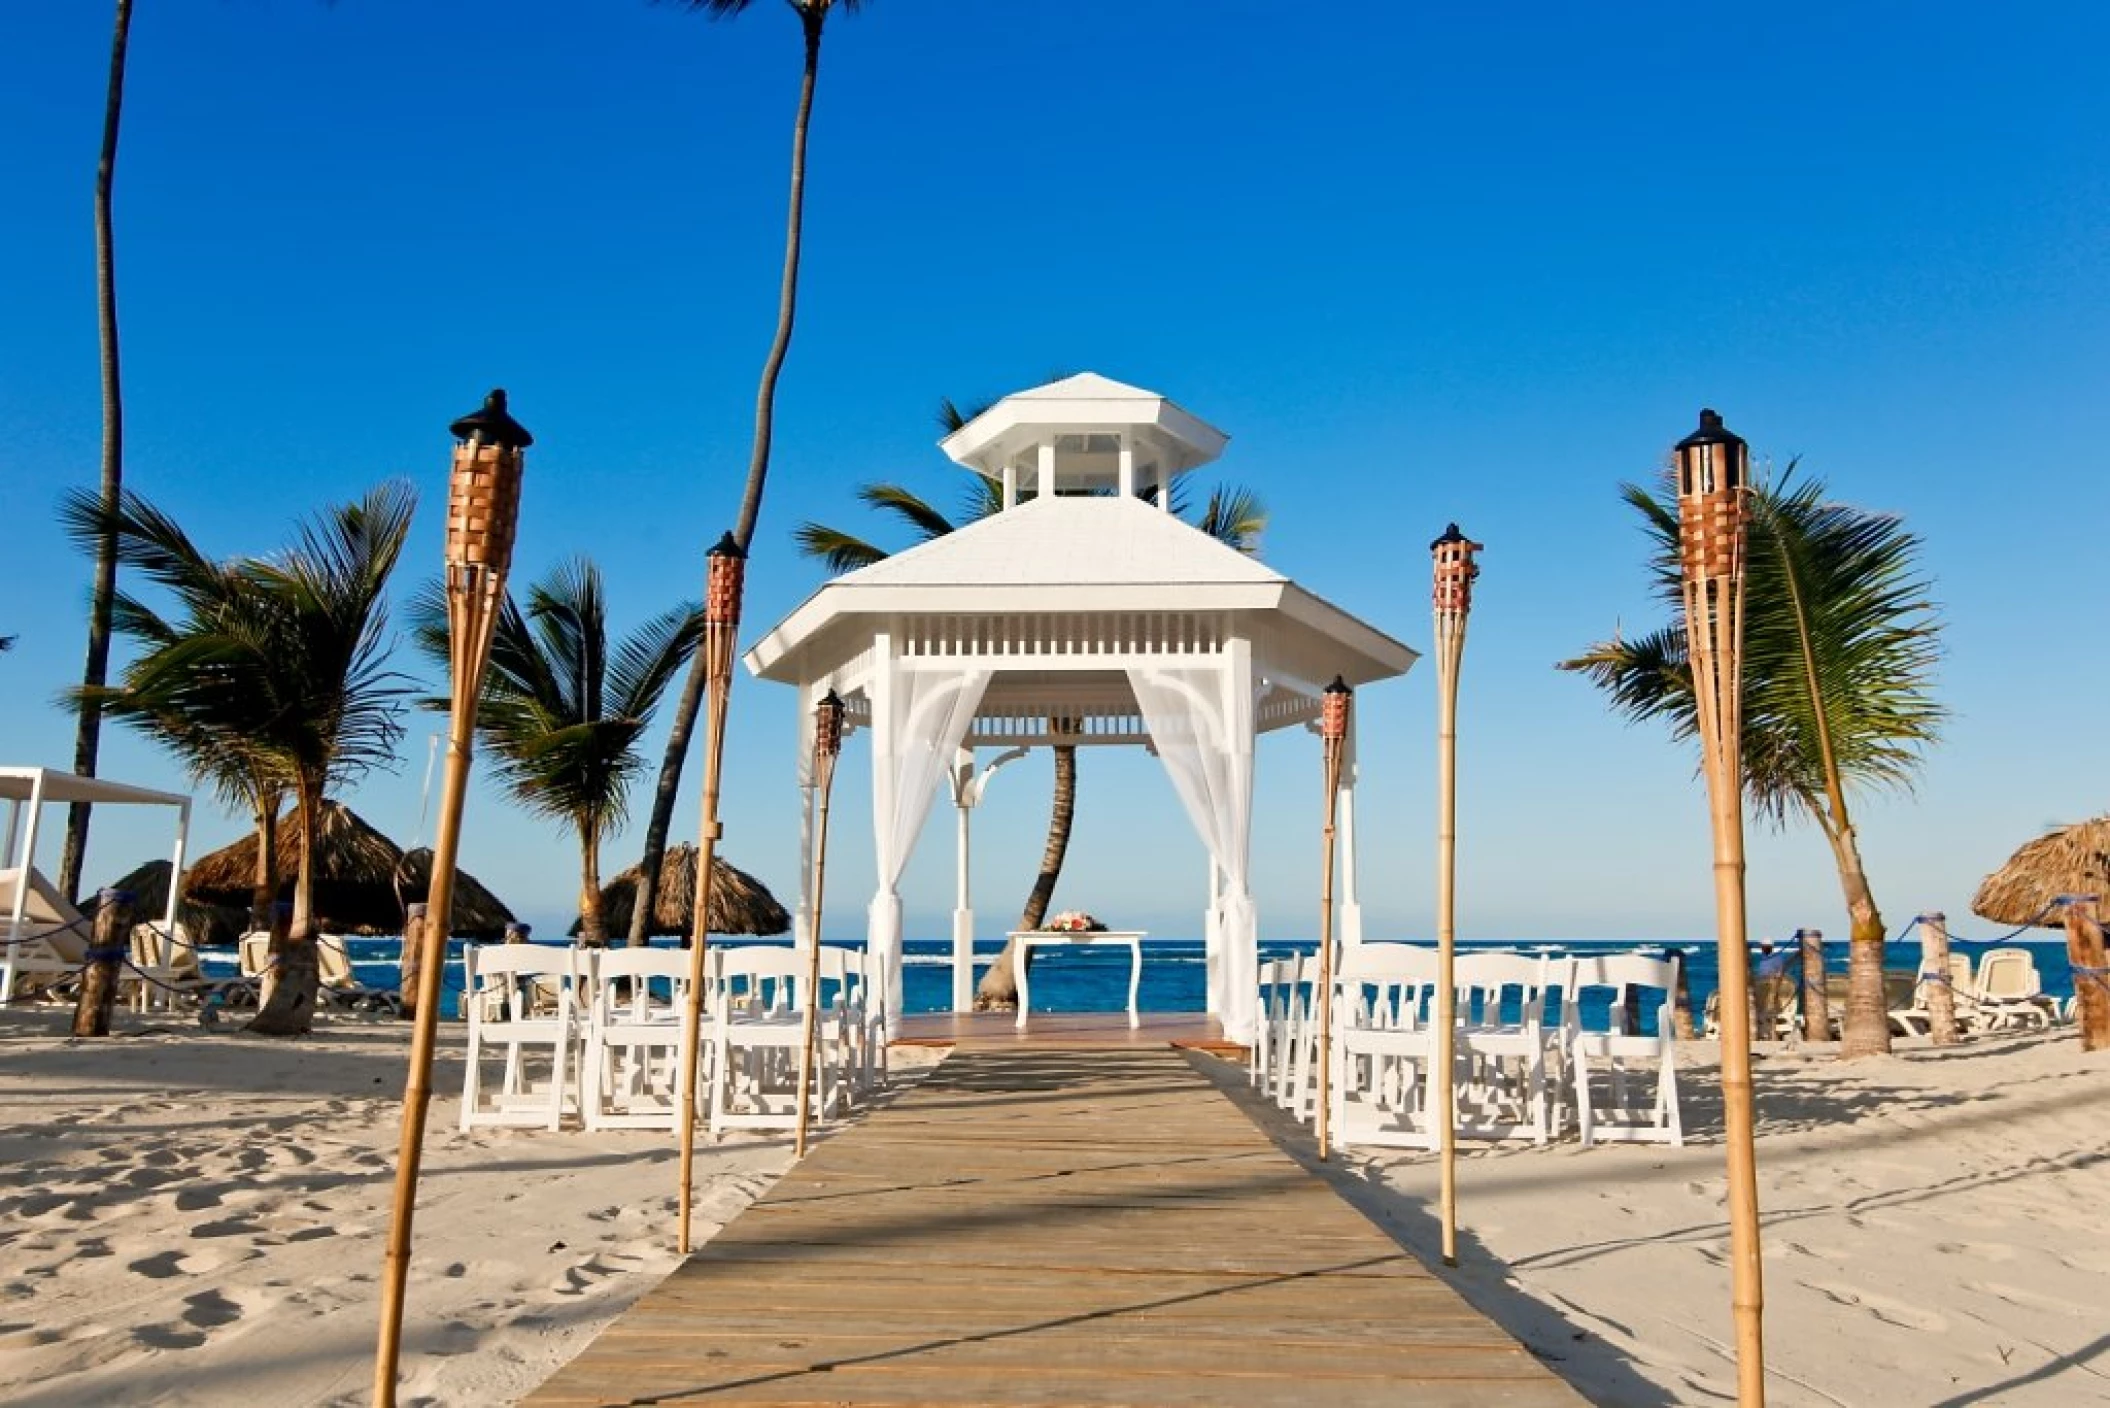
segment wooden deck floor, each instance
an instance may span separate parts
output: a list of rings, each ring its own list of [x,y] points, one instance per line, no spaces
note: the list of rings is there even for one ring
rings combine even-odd
[[[952,1047],[960,1051],[1047,1049],[1195,1049],[1243,1061],[1247,1048],[1224,1037],[1220,1023],[1202,1013],[1140,1013],[1138,1026],[1130,1027],[1126,1013],[1033,1013],[1024,1030],[1017,1029],[1012,1011],[912,1015],[901,1020],[896,1044]]]
[[[541,1408],[652,1403],[1242,1405],[1578,1405],[1582,1399],[1275,1144],[1203,1072],[1211,1057],[1159,1048],[959,1050],[894,1105],[830,1138],[526,1401]]]

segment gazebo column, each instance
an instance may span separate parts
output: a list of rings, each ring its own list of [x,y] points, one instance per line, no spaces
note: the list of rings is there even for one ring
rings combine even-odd
[[[1121,498],[1135,497],[1138,489],[1135,470],[1135,454],[1132,436],[1124,430],[1120,435],[1117,460],[1117,492]]]
[[[1001,505],[1003,510],[1009,510],[1016,507],[1018,496],[1018,471],[1015,464],[1006,464],[1001,471],[1002,500]]]
[[[800,796],[800,862],[797,900],[793,915],[794,946],[801,949],[819,940],[812,928],[814,897],[817,794],[814,761],[814,737],[811,728],[799,727],[796,773]],[[824,691],[822,686],[809,682],[797,691],[799,718],[802,722],[811,717],[814,704]]]
[[[1230,885],[1222,943],[1225,991],[1217,1013],[1230,1040],[1250,1043],[1255,1036],[1258,991],[1257,911],[1250,890],[1250,845],[1255,745],[1254,676],[1251,640],[1236,635],[1226,642],[1224,679],[1223,734],[1217,745],[1226,750],[1230,783],[1225,804],[1231,811],[1226,831],[1230,852],[1226,857]]]
[[[888,861],[893,798],[899,771],[894,749],[900,732],[895,714],[898,707],[896,670],[891,633],[882,631],[873,634],[868,692],[871,724],[872,792],[874,807],[875,853],[879,863],[879,882],[868,910],[867,963],[878,963],[885,1010],[890,1032],[897,1025],[902,1008],[902,966],[901,901]]]
[[[1338,837],[1342,866],[1342,897],[1340,905],[1340,937],[1344,947],[1351,948],[1361,944],[1364,938],[1359,893],[1354,803],[1359,765],[1357,755],[1357,711],[1351,710],[1346,738],[1344,763],[1338,795]]]
[[[953,915],[952,1010],[957,1013],[972,1011],[974,994],[973,952],[974,922],[971,894],[971,816],[980,794],[976,784],[974,753],[971,748],[962,748],[952,778],[957,817],[956,903]]]
[[[1035,498],[1044,498],[1053,494],[1055,481],[1055,444],[1050,440],[1038,445],[1035,472]]]

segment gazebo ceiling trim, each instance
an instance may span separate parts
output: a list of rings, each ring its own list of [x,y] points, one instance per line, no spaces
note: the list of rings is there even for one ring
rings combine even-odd
[[[744,661],[760,677],[791,683],[847,676],[880,631],[894,635],[896,652],[960,662],[974,657],[1003,672],[1118,668],[1123,663],[1215,652],[1232,635],[1251,639],[1258,658],[1322,681],[1338,673],[1355,686],[1406,672],[1416,652],[1265,566],[1139,500],[1050,498],[1027,503],[825,584],[749,649]]]

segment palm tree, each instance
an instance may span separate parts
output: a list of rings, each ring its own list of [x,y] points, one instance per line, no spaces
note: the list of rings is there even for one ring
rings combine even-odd
[[[220,564],[199,551],[178,523],[136,495],[122,494],[114,523],[97,495],[75,490],[63,496],[58,513],[66,531],[85,552],[96,553],[111,526],[125,564],[173,594],[185,614],[172,620],[129,592],[113,594],[113,629],[140,651],[122,673],[118,686],[92,690],[94,705],[175,753],[195,784],[211,787],[225,804],[250,814],[257,830],[259,862],[252,908],[265,914],[275,895],[275,822],[287,789],[269,759],[254,747],[241,707],[253,696],[246,686],[232,684],[239,642],[257,633],[261,609],[248,578],[233,564]],[[85,687],[66,701],[77,706],[91,702]]]
[[[132,0],[116,0],[112,48],[94,200],[98,320],[102,406],[100,502],[108,521],[115,523],[122,486],[122,411],[111,208]],[[97,691],[106,683],[118,552],[115,536],[105,533],[96,544],[89,628],[82,688],[77,704],[77,730],[73,770],[80,775],[94,775],[99,751],[101,704]],[[70,807],[58,883],[69,899],[77,896],[89,829],[90,809],[85,802]]]
[[[824,23],[835,7],[855,13],[862,0],[786,0],[800,20],[804,41],[804,68],[794,122],[787,224],[777,323],[759,382],[750,463],[733,539],[744,555],[750,548],[769,469],[776,384],[789,348],[795,319],[801,246],[807,143]],[[707,663],[700,639],[673,716],[647,826],[630,936],[633,945],[645,942],[644,921],[653,909],[679,783],[706,685]],[[682,0],[690,10],[701,10],[714,19],[739,16],[752,0]]]
[[[393,760],[404,690],[387,666],[385,587],[408,533],[416,498],[408,484],[392,481],[301,526],[293,547],[276,557],[215,563],[195,548],[172,520],[135,495],[123,494],[115,516],[81,495],[62,508],[70,533],[84,541],[113,533],[120,558],[172,592],[187,614],[173,623],[130,598],[118,598],[114,624],[143,648],[120,689],[100,691],[103,704],[176,753],[201,778],[250,804],[266,846],[279,799],[289,792],[306,820],[318,816],[326,790]],[[313,931],[316,825],[303,825],[291,927],[284,945],[273,957],[278,982],[250,1029],[275,1036],[309,1031],[318,981]]]
[[[607,830],[622,821],[628,787],[645,763],[635,747],[661,697],[702,634],[701,606],[687,601],[655,617],[610,651],[602,576],[593,562],[581,557],[558,565],[530,588],[524,612],[509,596],[496,629],[483,695],[477,706],[476,729],[497,756],[497,771],[516,800],[530,811],[571,825],[581,851],[580,911],[583,942],[597,947],[607,943],[601,905],[599,849]],[[412,605],[413,635],[421,650],[441,669],[449,660],[446,597],[435,581],[422,588]]]
[[[1815,822],[1831,847],[1850,919],[1848,995],[1841,1055],[1848,1058],[1889,1051],[1882,980],[1885,926],[1864,867],[1849,807],[1849,787],[1909,788],[1926,746],[1936,740],[1945,711],[1928,695],[1941,624],[1917,564],[1920,542],[1896,517],[1829,501],[1820,481],[1796,478],[1792,462],[1778,484],[1753,489],[1746,578],[1743,746],[1745,790],[1756,812],[1780,826],[1795,814]],[[1681,618],[1641,638],[1600,643],[1560,667],[1585,674],[1631,719],[1664,718],[1680,740],[1697,736],[1697,716]],[[1622,493],[1643,517],[1653,545],[1651,571],[1658,594],[1682,615],[1676,504],[1629,484]]]
[[[866,506],[906,527],[918,542],[930,541],[1002,510],[1001,488],[986,476],[971,472],[961,498],[958,524],[906,486],[885,482],[862,484],[854,493]],[[1047,914],[1063,866],[1074,817],[1076,790],[1076,746],[1053,743],[1054,783],[1049,826],[1042,858],[1017,926],[1021,930],[1036,930]],[[1214,490],[1194,526],[1217,540],[1242,552],[1256,552],[1268,515],[1258,496],[1248,489],[1220,486]],[[887,558],[888,551],[848,532],[808,520],[794,534],[799,551],[841,574]],[[977,1008],[1015,1006],[1017,998],[1015,943],[1011,941],[985,973],[975,993]],[[963,413],[949,398],[941,403],[937,419],[948,434],[961,428],[987,407]],[[1187,517],[1184,494],[1175,481],[1170,502],[1174,512]],[[1051,733],[1061,737],[1065,720],[1050,720]]]

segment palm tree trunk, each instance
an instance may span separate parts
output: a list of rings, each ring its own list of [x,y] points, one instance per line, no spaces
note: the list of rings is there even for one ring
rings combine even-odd
[[[649,942],[649,923],[655,907],[673,811],[679,791],[680,779],[708,676],[708,657],[699,643],[673,717],[644,840],[644,852],[640,866],[640,876],[634,892],[627,942],[631,947],[644,946]]]
[[[1038,876],[1030,892],[1018,925],[1021,930],[1037,930],[1046,917],[1063,866],[1074,817],[1076,789],[1076,746],[1057,744],[1054,748],[1055,782],[1048,835]],[[1015,1008],[1017,1003],[1016,940],[1008,942],[977,987],[975,1009]]]
[[[320,987],[313,904],[316,864],[322,818],[322,779],[318,776],[299,778],[296,787],[301,828],[292,919],[281,940],[275,923],[271,957],[274,979],[268,999],[247,1029],[258,1034],[286,1036],[309,1035]]]
[[[601,948],[606,946],[608,937],[603,915],[598,852],[599,830],[597,826],[581,823],[578,829],[581,848],[580,943],[588,947]]]
[[[252,895],[252,915],[262,915],[267,926],[270,908],[276,901],[278,887],[277,880],[276,818],[278,798],[258,799],[255,812],[256,833],[258,838],[258,859]]]
[[[1829,828],[1850,921],[1847,998],[1842,1030],[1841,1060],[1889,1053],[1891,1045],[1882,967],[1887,933],[1863,868],[1854,832],[1849,827],[1831,834]]]
[[[773,437],[773,412],[776,387],[791,341],[795,320],[802,241],[803,200],[808,138],[826,7],[801,9],[805,46],[804,68],[794,127],[788,218],[777,325],[760,379],[748,476],[733,537],[743,552],[749,551],[766,484]],[[673,717],[647,829],[629,936],[632,945],[645,943],[644,927],[653,908],[681,774],[693,737],[708,671],[705,644],[699,641],[694,663]]]
[[[132,0],[116,0],[112,50],[94,205],[102,402],[100,493],[105,522],[96,551],[83,687],[90,691],[106,684],[116,571],[115,517],[122,486],[122,414],[111,207]],[[89,830],[90,808],[83,802],[70,806],[58,886],[69,899],[77,899]],[[102,705],[91,694],[79,704],[73,771],[86,777],[96,773]]]

